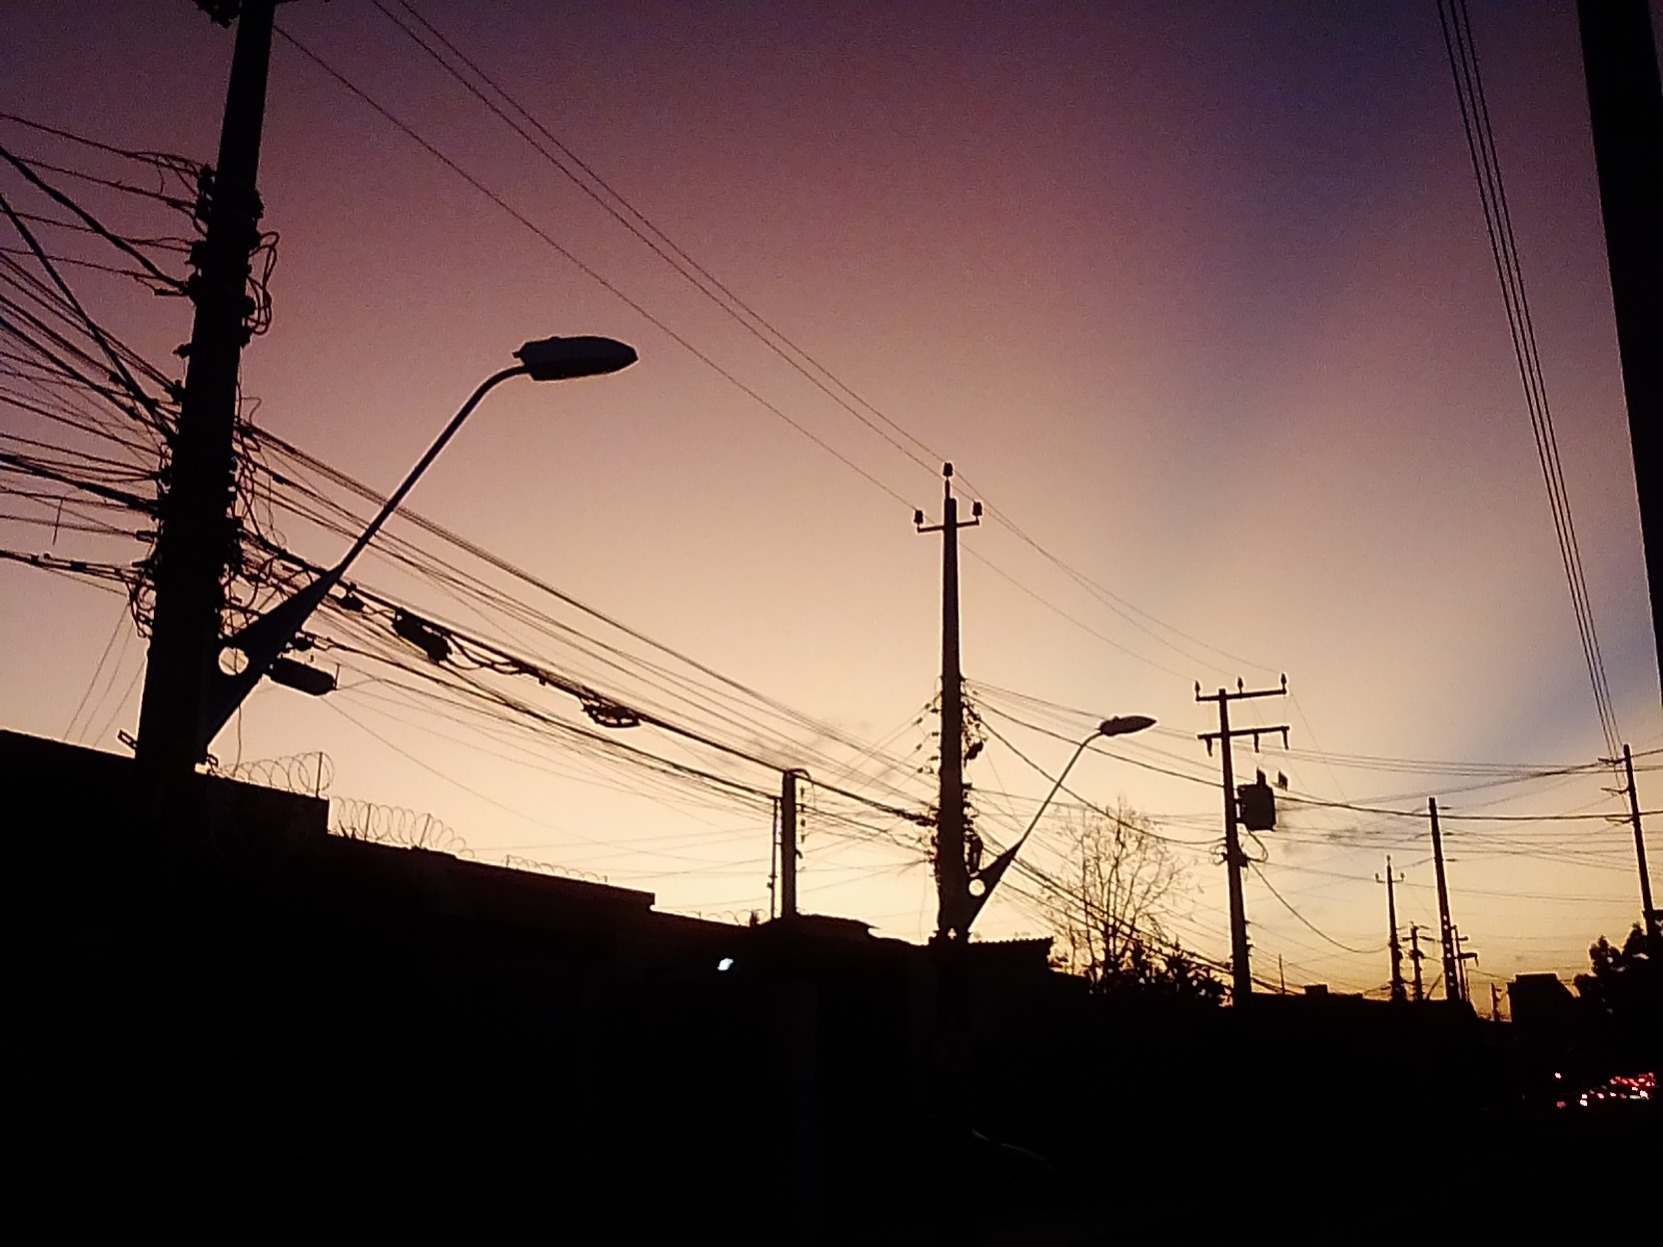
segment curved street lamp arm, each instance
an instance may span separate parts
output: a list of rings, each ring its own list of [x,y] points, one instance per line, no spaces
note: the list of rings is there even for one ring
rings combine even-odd
[[[1079,744],[1068,762],[1059,774],[1052,787],[1036,811],[1028,826],[1012,847],[1012,851],[1019,849],[1035,828],[1050,803],[1061,789],[1070,771],[1089,745],[1097,739],[1101,732],[1095,732]]]
[[[231,675],[214,668],[202,717],[199,746],[204,753],[218,733],[336,585],[486,394],[502,382],[531,370],[524,364],[498,371],[479,385],[345,554],[331,569],[250,623],[227,643],[244,654],[247,661],[241,670]]]
[[[524,364],[500,370],[481,383],[393,493],[346,554],[325,576],[338,582],[350,565],[367,546],[437,456],[484,397],[499,384],[513,377],[527,374],[530,369]]]
[[[1036,811],[1027,827],[1013,844],[997,856],[977,877],[984,884],[981,894],[971,896],[965,926],[967,930],[986,903],[1005,872],[1013,862],[1055,796],[1060,791],[1069,772],[1089,745],[1103,733],[1095,731],[1078,745],[1074,753],[1059,774],[1052,787]]]
[[[1104,719],[1092,734],[1082,740],[1056,779],[1025,830],[1013,845],[1000,854],[975,877],[983,883],[981,895],[969,897],[968,916],[965,921],[966,931],[1035,828],[1052,800],[1061,789],[1070,771],[1089,745],[1100,737],[1111,737],[1131,734],[1154,726],[1156,719],[1146,715],[1124,715]]]

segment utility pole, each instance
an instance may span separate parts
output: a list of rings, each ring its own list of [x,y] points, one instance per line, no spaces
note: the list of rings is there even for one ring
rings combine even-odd
[[[781,811],[778,799],[772,801],[773,821],[771,827],[771,842],[770,871],[767,885],[770,899],[769,917],[771,921],[779,916],[779,884],[780,862],[779,850],[781,839],[779,825]]]
[[[1413,969],[1412,986],[1412,998],[1417,1004],[1425,1000],[1422,967],[1422,962],[1425,956],[1420,947],[1418,924],[1411,924],[1411,950],[1409,954]]]
[[[915,527],[919,533],[943,533],[940,758],[935,864],[938,894],[937,940],[966,940],[971,913],[968,866],[965,853],[964,727],[960,654],[958,574],[958,530],[980,524],[981,503],[973,503],[973,519],[961,523],[952,489],[953,464],[943,465],[944,493],[942,524],[925,527],[923,511],[915,511]]]
[[[1490,986],[1491,1002],[1491,1022],[1500,1022],[1500,993],[1498,984],[1492,982]]]
[[[1470,1002],[1470,983],[1466,964],[1469,960],[1475,963],[1480,959],[1478,953],[1465,951],[1462,946],[1469,938],[1460,934],[1458,927],[1452,927],[1453,936],[1456,949],[1456,962],[1458,966],[1461,998]]]
[[[1406,995],[1402,969],[1403,957],[1395,914],[1395,898],[1394,879],[1401,880],[1402,876],[1393,876],[1390,855],[1387,855],[1384,881],[1387,891],[1388,909],[1390,965],[1390,999],[1394,1002],[1405,1002]],[[1376,875],[1377,882],[1382,881],[1381,876]]]
[[[1257,751],[1261,734],[1280,732],[1286,748],[1289,728],[1284,726],[1231,729],[1229,721],[1229,705],[1232,701],[1287,695],[1287,682],[1285,674],[1278,689],[1248,691],[1240,680],[1234,694],[1222,687],[1214,695],[1203,695],[1197,682],[1195,700],[1216,702],[1219,709],[1219,730],[1198,735],[1211,753],[1214,741],[1219,742],[1222,768],[1225,820],[1225,848],[1232,945],[1232,1001],[1237,1004],[1244,1003],[1252,993],[1252,986],[1242,880],[1247,860],[1240,846],[1238,819],[1239,794],[1235,784],[1231,743],[1235,737],[1251,735]]]
[[[798,915],[797,886],[798,844],[798,823],[797,780],[801,772],[788,769],[783,772],[779,811],[778,843],[780,894],[780,918],[793,919]]]
[[[1663,431],[1663,244],[1656,223],[1663,218],[1663,94],[1648,0],[1578,0],[1577,10],[1617,340],[1627,411],[1654,630],[1654,660],[1663,655]]]
[[[1436,798],[1429,798],[1429,813],[1439,907],[1445,999],[1465,999],[1461,986],[1454,928],[1451,921],[1443,852]]]
[[[1649,939],[1654,945],[1663,941],[1663,922],[1654,906],[1645,849],[1642,824],[1630,747],[1625,743],[1623,747],[1623,762],[1639,873],[1642,904],[1643,925]]]
[[[922,533],[941,532],[943,539],[942,572],[941,710],[939,780],[935,845],[938,915],[934,944],[937,1002],[934,1069],[937,1142],[933,1185],[941,1213],[940,1240],[957,1244],[971,1241],[971,1201],[966,1199],[963,1184],[968,1168],[972,1132],[968,1086],[974,1066],[969,1021],[968,930],[973,917],[966,852],[963,695],[960,657],[958,581],[958,530],[980,523],[981,503],[973,503],[972,520],[961,523],[952,489],[953,465],[943,464],[943,515],[941,524],[926,527],[923,511],[914,511],[915,528]]]
[[[154,609],[136,747],[138,763],[152,776],[175,778],[191,773],[204,752],[200,734],[211,675],[217,670],[224,599],[223,579],[236,554],[234,441],[241,351],[250,337],[249,317],[253,309],[247,290],[252,256],[260,243],[257,177],[276,0],[242,0],[242,4],[202,4],[222,25],[237,17],[237,28],[217,162],[205,197],[206,233],[192,255],[195,271],[187,287],[195,308],[180,415],[159,506],[159,529],[153,557]]]
[[[789,1114],[789,1180],[783,1192],[783,1207],[790,1209],[793,1229],[789,1242],[817,1242],[815,1233],[819,1167],[817,1150],[819,1091],[816,1078],[819,1017],[817,990],[812,981],[801,977],[801,960],[794,954],[787,962],[789,971],[777,987],[776,1006],[786,1078],[782,1089]],[[798,778],[806,773],[796,769],[782,771],[777,834],[779,918],[788,932],[798,915],[797,881],[798,847]]]

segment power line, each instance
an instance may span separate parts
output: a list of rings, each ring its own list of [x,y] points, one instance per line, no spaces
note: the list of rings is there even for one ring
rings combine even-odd
[[[709,666],[569,594],[545,580],[408,508],[398,513],[406,521],[518,581],[663,654],[681,664],[819,736],[836,741],[860,752],[871,747],[832,725],[813,718]],[[264,430],[250,428],[249,433],[258,443],[269,445],[377,506],[383,500],[379,493]],[[377,543],[383,551],[401,549],[397,538],[384,532]],[[424,574],[461,577],[461,573],[443,562],[437,565],[448,572],[427,568]],[[518,606],[508,599],[493,594],[488,600],[500,606]],[[423,571],[422,563],[407,559],[412,569]],[[533,616],[522,613],[528,608],[519,607],[520,617],[530,622]],[[352,531],[344,526],[337,531],[350,536]],[[535,615],[535,619],[549,622],[545,616]]]
[[[1249,862],[1251,869],[1275,899],[1297,920],[1308,929],[1326,942],[1347,953],[1372,956],[1380,950],[1376,948],[1360,949],[1345,944],[1322,930],[1307,918],[1275,888],[1257,862]]]
[[[1609,821],[1613,815],[1601,813],[1511,814],[1453,814],[1440,811],[1440,817],[1445,821],[1521,823]],[[1327,801],[1316,798],[1287,793],[1281,798],[1291,803],[1331,809],[1341,809],[1360,813],[1414,819],[1424,818],[1424,811],[1402,810],[1344,802]],[[1655,816],[1663,811],[1641,811],[1644,816]]]
[[[494,668],[509,674],[528,676],[579,699],[593,715],[618,715],[657,727],[733,757],[772,771],[791,769],[782,760],[766,758],[650,712],[619,702],[588,687],[568,679],[533,660],[514,655],[497,645],[469,635],[448,625],[429,625],[453,644],[459,644],[494,658],[506,666]],[[895,807],[824,781],[816,781],[817,787],[896,817],[916,821],[922,817],[918,811]],[[372,601],[397,614],[402,607],[361,587],[354,587],[354,596],[364,601]]]
[[[585,274],[713,371],[799,433],[906,508],[911,508],[911,502],[802,424],[745,382],[580,258],[543,229],[352,82],[294,36],[278,26],[277,33],[332,78],[413,141]]]
[[[488,109],[524,139],[571,182],[743,328],[865,426],[920,467],[933,474],[943,457],[864,399],[696,260],[536,119],[475,61],[469,58],[405,0],[399,5],[556,150],[548,149],[379,0],[372,0],[376,8]]]
[[[1559,547],[1595,705],[1609,755],[1619,752],[1621,741],[1586,584],[1513,229],[1465,0],[1438,0],[1440,23],[1497,275],[1500,282],[1508,324]]]
[[[430,58],[562,174],[730,318],[845,411],[913,463],[932,473],[945,457],[860,394],[710,272],[536,118],[476,61],[470,58],[405,0],[398,5],[474,76],[466,75],[380,0],[375,0],[376,8]],[[1270,670],[1204,642],[1127,601],[1044,547],[983,495],[986,511],[1015,536],[1133,627],[1190,660],[1213,665],[1151,628],[1150,624],[1238,664]],[[894,498],[899,496],[692,347],[673,331],[670,336],[747,394]],[[300,48],[331,75],[483,192],[483,187],[314,54]],[[553,245],[586,272],[665,332],[664,325],[557,244]],[[1126,648],[1090,629],[1038,594],[1031,594],[1062,616],[1121,650]],[[1128,653],[1162,670],[1171,670],[1128,649]],[[499,204],[529,226],[529,222],[500,200]],[[527,123],[522,126],[503,106]]]

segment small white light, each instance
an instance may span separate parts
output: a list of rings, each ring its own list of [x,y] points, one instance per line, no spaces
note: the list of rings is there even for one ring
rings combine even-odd
[[[731,970],[734,964],[734,959],[731,957],[722,957],[717,964],[717,971],[724,972]]]

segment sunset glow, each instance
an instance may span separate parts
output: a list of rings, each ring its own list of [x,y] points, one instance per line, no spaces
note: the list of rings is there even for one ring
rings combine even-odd
[[[934,929],[934,883],[918,818],[934,799],[942,539],[914,532],[913,509],[940,521],[943,461],[987,515],[962,537],[963,662],[982,747],[967,769],[978,826],[992,847],[1015,840],[1077,743],[1110,715],[1153,715],[1155,728],[1087,750],[1023,859],[1055,869],[1066,820],[1122,802],[1152,818],[1186,870],[1160,917],[1163,936],[1218,962],[1228,957],[1218,762],[1196,737],[1219,726],[1201,692],[1288,683],[1289,696],[1242,703],[1238,726],[1290,726],[1235,751],[1238,781],[1284,774],[1277,828],[1252,840],[1245,894],[1256,976],[1380,996],[1387,982],[1385,856],[1393,856],[1400,929],[1418,924],[1434,978],[1438,921],[1424,810],[1434,796],[1444,816],[1452,910],[1470,949],[1474,1004],[1521,971],[1578,972],[1599,934],[1619,942],[1640,912],[1632,837],[1595,706],[1433,5],[946,3],[865,6],[421,0],[416,6],[294,3],[280,8],[260,177],[265,229],[278,233],[270,326],[244,353],[244,415],[270,434],[250,524],[313,566],[340,558],[347,519],[288,491],[300,479],[362,523],[375,506],[284,444],[382,493],[393,489],[472,390],[532,338],[599,334],[633,346],[641,360],[613,376],[493,391],[353,570],[367,609],[321,612],[311,662],[339,680],[322,699],[264,683],[212,746],[220,768],[345,799],[359,816],[487,861],[581,873],[656,894],[659,908],[743,919],[770,911],[771,809],[783,768],[806,768],[801,903],[915,941]],[[1614,714],[1636,761],[1641,810],[1663,810],[1663,719],[1573,4],[1472,4],[1496,142]],[[102,3],[0,9],[0,145],[28,159],[113,175],[118,159],[22,124],[20,118],[128,150],[213,160],[232,37],[186,4]],[[117,750],[136,722],[144,648],[120,586],[0,562],[0,727]],[[64,268],[91,313],[171,377],[190,307],[101,270]],[[0,526],[5,551],[132,563],[143,542],[76,530],[50,502],[8,498]],[[123,234],[189,230],[167,206],[65,176],[58,181]],[[1032,882],[1013,875],[976,922],[984,939],[1050,933]],[[449,57],[438,31],[525,110],[494,115],[388,16]],[[446,663],[428,662],[394,611],[449,631]],[[0,403],[0,433],[50,441],[58,430]],[[31,192],[7,170],[0,188],[23,209]]]

